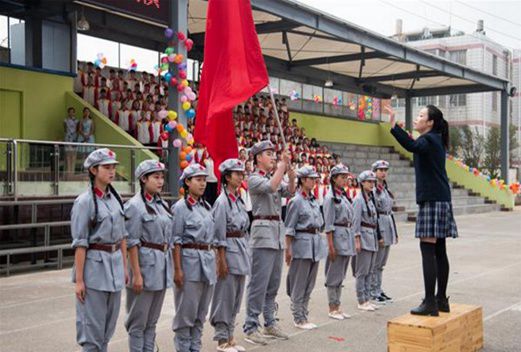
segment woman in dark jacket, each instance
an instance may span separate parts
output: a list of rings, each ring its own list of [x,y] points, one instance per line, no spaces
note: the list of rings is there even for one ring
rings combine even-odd
[[[416,201],[419,207],[416,225],[416,232],[415,237],[420,239],[425,290],[425,297],[421,305],[411,310],[411,314],[439,316],[439,311],[450,312],[446,291],[449,273],[449,264],[446,249],[445,238],[450,237],[456,238],[458,235],[451,202],[451,192],[445,168],[446,152],[449,142],[449,135],[448,122],[444,119],[443,114],[438,108],[432,105],[428,105],[420,110],[419,114],[414,123],[414,129],[421,134],[416,140],[412,138],[398,125],[394,121],[394,115],[391,110],[392,134],[405,149],[413,153],[416,179]],[[435,297],[436,280],[438,284],[438,290]]]

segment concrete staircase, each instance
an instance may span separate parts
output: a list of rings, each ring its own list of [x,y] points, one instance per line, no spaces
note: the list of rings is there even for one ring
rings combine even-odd
[[[365,170],[369,169],[374,161],[381,159],[389,161],[391,167],[388,178],[389,187],[396,197],[397,201],[395,207],[395,217],[397,221],[415,221],[416,217],[417,207],[415,200],[415,176],[412,162],[404,158],[390,147],[385,147],[365,146],[335,143],[320,143],[328,146],[331,153],[339,154],[342,161],[350,167],[351,171],[357,174]],[[452,184],[452,202],[455,215],[481,213],[496,211],[500,210],[500,206],[489,201],[458,185]]]

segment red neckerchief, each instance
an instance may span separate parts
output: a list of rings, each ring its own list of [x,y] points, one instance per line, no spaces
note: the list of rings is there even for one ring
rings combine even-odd
[[[152,201],[154,197],[147,192],[145,192],[145,197],[146,201],[150,202]]]
[[[188,195],[187,199],[188,203],[192,206],[193,206],[198,202],[190,195]]]
[[[237,201],[238,197],[232,193],[228,193],[228,196],[230,200],[234,203]]]
[[[94,190],[94,192],[98,198],[102,198],[104,197],[106,193],[102,191],[102,190],[97,187],[95,187]]]

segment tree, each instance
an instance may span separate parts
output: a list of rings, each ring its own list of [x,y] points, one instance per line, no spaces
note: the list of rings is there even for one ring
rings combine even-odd
[[[469,166],[475,168],[479,168],[481,164],[481,159],[483,154],[484,146],[484,137],[479,134],[479,133],[476,127],[473,132],[469,126],[463,126],[461,129],[461,146],[463,162]]]
[[[487,170],[491,178],[495,178],[499,176],[499,172],[501,164],[501,142],[500,131],[498,127],[491,127],[488,133],[485,144],[485,148],[484,169]]]
[[[449,154],[453,155],[454,156],[459,157],[460,151],[460,149],[462,145],[462,133],[460,128],[456,127],[450,127],[449,130]]]

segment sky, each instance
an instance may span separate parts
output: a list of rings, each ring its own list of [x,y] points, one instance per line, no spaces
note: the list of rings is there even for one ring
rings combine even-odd
[[[386,36],[394,35],[396,19],[403,19],[403,32],[420,30],[425,27],[438,28],[449,25],[455,31],[462,31],[468,33],[475,32],[478,19],[483,19],[486,35],[495,41],[511,49],[521,49],[521,0],[513,1],[461,1],[457,0],[453,1],[415,0],[410,1],[398,0],[299,0],[297,1],[348,21],[362,27]]]

